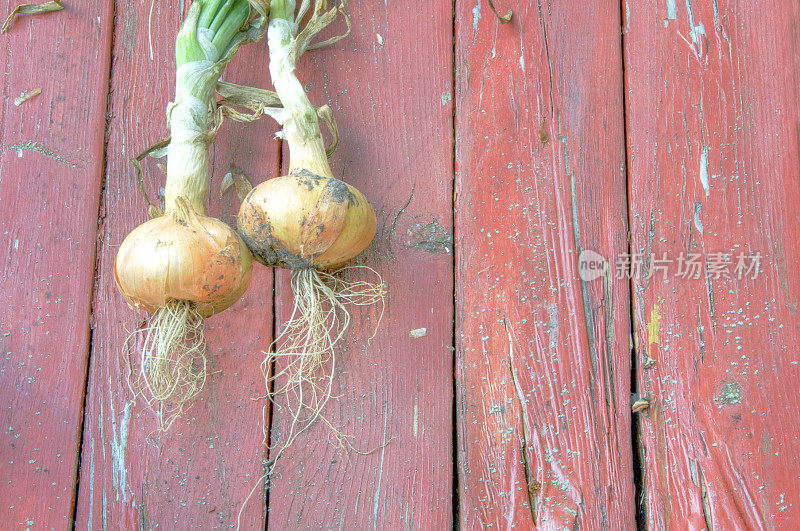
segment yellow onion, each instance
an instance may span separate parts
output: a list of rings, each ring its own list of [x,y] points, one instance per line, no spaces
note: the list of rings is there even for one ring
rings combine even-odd
[[[125,348],[130,371],[128,383],[135,397],[142,396],[159,418],[165,432],[203,387],[207,376],[207,346],[205,341],[204,318],[221,311],[233,304],[247,288],[252,270],[252,258],[245,244],[232,228],[205,214],[209,177],[209,144],[214,137],[209,109],[213,104],[215,87],[227,63],[240,44],[251,38],[248,31],[239,31],[250,16],[248,0],[197,0],[192,2],[175,40],[175,97],[166,110],[169,133],[164,214],[135,228],[120,245],[114,265],[114,279],[121,293],[131,307],[150,312],[143,326],[128,336]],[[141,160],[151,149],[135,159]]]
[[[346,263],[365,249],[374,237],[377,223],[374,211],[364,196],[355,188],[337,179],[318,175],[307,170],[299,170],[288,175],[263,182],[249,193],[242,203],[238,217],[238,231],[258,261],[270,266],[280,266],[296,270],[305,268],[334,269]]]
[[[198,214],[186,199],[179,197],[174,209],[164,215],[141,224],[128,235],[120,246],[114,265],[114,277],[120,291],[131,307],[151,311],[164,306],[171,300],[194,301],[196,310],[203,318],[222,311],[238,300],[247,287],[252,269],[251,255],[243,241],[228,225],[214,218]]]
[[[364,265],[343,267],[370,245],[376,231],[376,215],[364,195],[352,186],[334,178],[328,159],[338,141],[338,130],[329,108],[313,106],[296,74],[296,59],[312,45],[313,37],[344,11],[327,6],[327,0],[303,1],[299,8],[294,0],[272,0],[267,33],[271,81],[281,104],[280,108],[262,104],[254,107],[272,116],[281,124],[280,136],[288,147],[289,155],[288,175],[268,180],[250,191],[242,201],[237,222],[239,233],[257,260],[268,266],[289,267],[294,305],[262,364],[268,396],[274,400],[277,395],[284,395],[291,421],[282,445],[270,454],[273,465],[287,447],[317,419],[332,395],[335,366],[335,347],[345,336],[351,320],[349,306],[370,307],[384,300],[387,288],[376,271]],[[332,135],[331,147],[326,149],[319,122],[324,119]],[[281,359],[281,369],[276,373],[272,372],[273,361]],[[374,274],[378,283],[363,277],[367,272]]]

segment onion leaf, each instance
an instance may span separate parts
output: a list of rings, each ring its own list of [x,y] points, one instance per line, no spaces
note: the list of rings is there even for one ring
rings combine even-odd
[[[0,33],[6,33],[10,28],[15,18],[19,15],[35,15],[50,12],[63,10],[64,6],[60,0],[54,0],[41,4],[23,4],[16,7],[9,15],[0,29]]]

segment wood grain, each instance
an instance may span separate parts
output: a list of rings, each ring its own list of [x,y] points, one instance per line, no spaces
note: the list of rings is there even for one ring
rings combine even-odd
[[[332,161],[335,173],[364,192],[379,212],[379,236],[359,262],[377,269],[391,288],[381,323],[378,308],[356,309],[347,342],[337,351],[337,374],[326,417],[356,449],[341,449],[328,426],[320,421],[285,453],[268,493],[260,479],[267,453],[262,436],[264,384],[259,367],[273,334],[273,306],[279,329],[292,308],[287,274],[268,270],[256,264],[250,289],[239,303],[207,321],[211,376],[197,402],[166,436],[157,436],[154,416],[141,404],[130,406],[121,345],[142,319],[123,302],[109,276],[117,247],[127,232],[147,218],[128,158],[166,133],[164,111],[174,89],[173,42],[186,2],[70,1],[62,12],[17,19],[0,48],[0,248],[4,253],[0,289],[0,479],[0,516],[9,528],[70,528],[136,528],[235,527],[243,501],[241,528],[484,528],[636,528],[634,480],[642,478],[641,524],[653,529],[791,528],[800,518],[797,429],[800,262],[800,102],[800,9],[795,2],[722,0],[578,3],[565,0],[508,1],[514,20],[502,26],[483,0],[431,3],[422,11],[407,3],[349,1],[354,27],[351,36],[302,60],[298,72],[315,104],[330,103],[343,137]],[[278,174],[280,151],[273,124],[265,120],[253,125],[226,123],[213,150],[211,213],[235,225],[236,194],[219,197],[219,183],[233,163],[255,182]],[[264,87],[268,79],[264,42],[241,50],[226,79]],[[634,362],[636,394],[651,404],[637,415],[639,470],[631,452],[630,369]],[[288,414],[278,407],[269,432],[274,444],[286,434]],[[149,191],[156,196],[165,178],[152,159],[146,164]],[[680,277],[678,261],[699,256],[698,278]],[[643,269],[630,280],[618,270],[631,254]],[[587,250],[606,271],[587,277]],[[37,87],[43,93],[17,107],[14,98]],[[708,271],[721,252],[728,274]],[[760,271],[736,272],[755,256]],[[0,0],[0,14],[17,4]]]
[[[302,60],[297,71],[315,104],[330,103],[343,137],[332,160],[334,173],[361,190],[379,213],[379,234],[361,262],[379,271],[390,288],[384,314],[375,336],[379,308],[356,309],[347,342],[338,349],[334,396],[326,411],[327,418],[364,454],[338,448],[331,430],[321,421],[295,442],[279,462],[269,499],[269,526],[286,527],[404,528],[426,529],[452,526],[453,506],[452,398],[453,279],[452,230],[452,11],[449,3],[431,2],[423,11],[408,4],[371,1],[347,2],[354,23],[351,36]],[[286,274],[277,275],[279,297],[276,314],[279,330],[292,309]],[[272,441],[278,444],[288,425],[285,409],[275,408]],[[425,336],[413,338],[410,331],[425,328]]]
[[[661,274],[633,281],[640,393],[650,397],[654,405],[641,416],[647,522],[651,528],[792,528],[800,518],[797,463],[800,458],[796,420],[800,400],[797,346],[800,340],[797,305],[800,294],[800,230],[796,211],[800,197],[798,125],[800,121],[798,43],[800,11],[796,2],[754,3],[719,0],[658,3],[657,10],[631,2],[627,7],[625,44],[632,241],[632,252],[677,261],[680,255],[700,255],[702,270],[696,279],[679,277],[675,261],[664,280]],[[750,256],[761,254],[761,274],[739,276],[735,270],[741,253],[749,266]],[[714,253],[730,254],[729,277],[715,275],[705,262],[723,264]]]
[[[120,356],[124,340],[143,316],[128,308],[114,286],[111,275],[116,248],[128,232],[146,219],[145,205],[136,188],[130,158],[166,134],[165,109],[174,91],[174,39],[180,23],[180,2],[133,2],[119,6],[116,23],[110,121],[107,153],[108,163],[99,230],[102,240],[94,301],[95,324],[80,480],[78,527],[131,528],[235,527],[238,513],[252,488],[257,492],[242,512],[241,527],[248,529],[263,527],[265,517],[264,488],[259,483],[265,457],[262,426],[263,386],[260,370],[261,352],[272,338],[272,274],[267,269],[255,267],[249,291],[233,307],[206,320],[210,379],[190,410],[163,436],[157,435],[155,418],[141,401],[134,406],[126,405],[131,398],[126,382],[127,368]],[[212,150],[213,180],[208,212],[235,226],[232,213],[239,209],[235,193],[219,199],[219,181],[234,163],[250,176],[277,167],[277,144],[273,139],[274,129],[264,122],[246,127],[226,122]],[[227,73],[228,80],[243,83],[264,83],[258,72],[266,67],[266,53],[261,46],[254,45],[241,49]],[[146,166],[151,195],[155,195],[166,179],[152,159]]]
[[[0,437],[0,472],[2,496],[0,519],[7,528],[67,528],[72,522],[88,357],[91,292],[95,261],[96,220],[102,177],[105,117],[112,16],[111,2],[74,1],[62,12],[18,18],[7,34],[0,36],[0,62],[3,66],[0,87],[0,244],[3,253],[0,286],[0,392],[2,405]],[[40,95],[16,107],[15,98],[35,88],[43,90]],[[12,2],[1,1],[0,14],[12,10]]]
[[[460,524],[465,528],[594,528],[629,529],[635,526],[633,474],[630,439],[629,296],[627,280],[614,278],[609,272],[583,281],[579,276],[579,254],[586,249],[608,258],[627,249],[627,219],[624,163],[623,102],[619,7],[616,2],[578,3],[566,1],[512,2],[513,22],[502,26],[484,2],[458,1],[456,22],[457,50],[456,102],[457,160],[456,230],[457,330],[457,411]]]

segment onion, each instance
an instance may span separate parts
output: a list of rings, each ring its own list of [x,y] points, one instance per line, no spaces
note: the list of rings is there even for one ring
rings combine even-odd
[[[152,312],[173,300],[193,301],[195,309],[203,318],[224,310],[237,301],[247,288],[252,268],[251,256],[244,243],[229,226],[214,218],[197,214],[189,203],[182,196],[177,203],[177,208],[163,216],[146,222],[134,229],[125,239],[119,249],[114,265],[114,278],[121,293],[132,308]]]
[[[376,233],[376,216],[365,196],[354,187],[335,178],[331,170],[319,123],[321,111],[312,105],[295,73],[295,65],[299,56],[312,45],[310,40],[342,13],[349,27],[349,20],[340,5],[329,9],[325,0],[303,1],[297,14],[295,0],[271,0],[267,34],[272,82],[282,107],[262,108],[263,112],[277,119],[283,128],[279,134],[288,144],[290,154],[288,174],[262,182],[243,199],[237,219],[239,233],[258,261],[268,266],[289,268],[292,272],[291,286],[294,297],[292,316],[284,326],[262,366],[269,395],[285,394],[292,421],[279,450],[271,454],[272,467],[285,448],[316,419],[330,398],[335,364],[334,348],[344,336],[350,321],[348,306],[369,306],[384,300],[386,289],[378,273],[366,266],[346,266],[349,262],[367,248]],[[270,376],[270,368],[275,357],[286,359],[286,365],[279,374]],[[369,271],[377,276],[377,282],[345,279]],[[273,388],[271,384],[277,377],[284,377],[280,387]],[[337,137],[336,129],[331,117],[323,114]]]
[[[206,350],[202,319],[231,306],[247,289],[252,266],[251,254],[237,233],[221,221],[205,215],[209,176],[210,108],[218,79],[231,56],[247,37],[239,30],[251,12],[247,0],[194,0],[176,38],[176,94],[167,111],[171,137],[168,147],[167,176],[164,214],[135,228],[121,244],[114,265],[114,277],[119,290],[130,306],[150,313],[146,328],[130,335],[127,345],[135,338],[143,337],[136,351],[141,353],[138,371],[129,384],[136,394],[141,393],[156,412],[165,431],[180,414],[185,406],[203,387],[206,377]]]
[[[373,239],[376,229],[376,217],[366,198],[355,188],[339,180],[303,172],[266,181],[251,191],[244,200],[239,212],[238,225],[240,233],[258,261],[266,265],[284,267],[297,270],[306,268],[335,269],[345,264],[364,250]]]

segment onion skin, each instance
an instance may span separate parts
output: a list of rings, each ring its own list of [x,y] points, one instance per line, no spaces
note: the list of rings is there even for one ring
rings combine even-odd
[[[263,182],[251,191],[242,203],[238,217],[238,230],[257,260],[265,265],[299,269],[307,268],[334,269],[341,267],[364,250],[374,238],[377,225],[375,214],[368,201],[357,189],[335,178],[317,175],[307,170],[302,170]]]
[[[132,308],[151,312],[171,299],[194,301],[201,316],[207,317],[228,308],[247,290],[252,268],[251,255],[245,244],[229,226],[217,219],[197,214],[186,201],[180,197],[179,208],[164,215],[141,224],[128,235],[120,246],[114,265],[114,277],[119,290]]]

